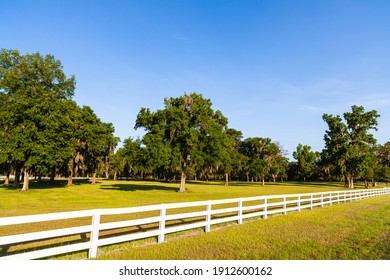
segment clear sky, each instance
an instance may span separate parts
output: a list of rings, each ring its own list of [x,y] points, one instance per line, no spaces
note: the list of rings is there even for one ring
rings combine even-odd
[[[268,137],[281,143],[290,158],[298,143],[309,145],[317,152],[324,148],[323,136],[327,127],[322,118],[322,113],[339,114],[350,110],[352,105],[363,105],[367,111],[374,109],[380,113],[378,131],[373,133],[381,145],[390,140],[390,1],[357,1],[338,0],[316,1],[260,0],[254,1],[202,0],[74,1],[39,1],[0,0],[0,48],[17,49],[24,53],[52,54],[62,62],[66,75],[75,74],[77,85],[74,100],[80,105],[89,105],[103,121],[113,123],[120,138],[143,136],[144,131],[133,129],[136,117],[141,107],[147,107],[154,111],[163,107],[163,97],[176,97],[186,93],[197,92],[212,100],[214,110],[219,109],[229,120],[229,126],[242,131],[244,137]]]

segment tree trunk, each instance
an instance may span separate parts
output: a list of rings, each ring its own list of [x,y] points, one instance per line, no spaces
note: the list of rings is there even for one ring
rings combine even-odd
[[[92,185],[96,184],[96,172],[93,172],[92,181],[91,185],[92,183]]]
[[[105,171],[105,178],[108,179],[109,179],[109,164],[110,163],[106,162]]]
[[[368,189],[369,187],[368,181],[366,179],[365,181],[365,189]]]
[[[186,191],[185,184],[186,176],[184,171],[182,171],[181,177],[180,188],[178,192],[180,192],[181,193]]]
[[[228,186],[229,184],[229,177],[228,173],[225,173],[225,186]]]
[[[352,189],[354,188],[353,177],[351,176],[346,176],[346,183],[347,187]]]
[[[246,174],[247,180],[248,183],[249,181],[249,174]]]
[[[9,185],[10,181],[10,172],[11,171],[7,170],[5,182],[4,184],[7,185]]]
[[[28,191],[29,187],[29,174],[27,168],[25,168],[24,171],[24,179],[23,186],[21,191],[26,192],[24,191]]]
[[[265,186],[265,178],[264,176],[261,178],[262,184],[260,185]]]
[[[72,167],[69,171],[67,186],[71,186],[73,183],[73,171]]]
[[[14,181],[13,186],[13,187],[17,187],[19,186],[20,178],[20,168],[16,168]]]
[[[117,180],[117,171],[114,172],[114,176],[113,180]]]
[[[54,184],[55,180],[55,173],[56,171],[54,166],[51,170],[50,179],[50,184]]]

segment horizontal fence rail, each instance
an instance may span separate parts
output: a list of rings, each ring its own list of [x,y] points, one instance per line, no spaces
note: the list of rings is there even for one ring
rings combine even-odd
[[[278,214],[284,214],[288,212],[327,206],[381,195],[390,194],[390,188],[357,190],[263,196],[217,200],[164,204],[126,208],[100,209],[66,212],[0,218],[0,236],[2,228],[12,226],[18,226],[25,224],[66,220],[75,221],[76,225],[83,219],[85,224],[71,227],[24,233],[0,237],[0,260],[13,259],[37,259],[74,252],[88,250],[88,257],[93,258],[97,256],[98,247],[152,237],[157,238],[157,242],[163,242],[167,234],[200,228],[207,232],[211,231],[211,226],[219,224],[235,222],[241,224],[244,219],[255,218],[266,219],[269,215]],[[26,248],[10,250],[12,246],[19,247],[30,243],[32,248]],[[57,239],[56,244],[41,245],[38,243]]]

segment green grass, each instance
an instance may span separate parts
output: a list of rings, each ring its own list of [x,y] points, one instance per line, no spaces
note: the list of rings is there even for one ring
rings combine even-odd
[[[198,234],[202,230],[196,230],[184,233],[178,233],[167,236],[168,243],[144,246],[155,242],[155,238],[99,248],[99,258],[106,259],[316,259],[389,259],[389,245],[390,241],[389,234],[389,197],[385,196],[311,211],[306,211],[249,223],[237,227],[233,226],[206,234]],[[97,185],[91,185],[84,181],[77,181],[74,186],[65,186],[65,181],[58,180],[54,186],[44,183],[32,182],[29,191],[24,193],[9,186],[0,186],[0,217],[69,211],[100,208],[113,208],[178,202],[195,201],[253,196],[345,190],[342,183],[301,183],[297,182],[277,183],[268,183],[264,188],[258,183],[233,183],[227,188],[220,182],[187,182],[187,193],[178,193],[178,184],[153,181],[111,181],[101,180]],[[0,227],[0,236],[55,228],[89,224],[91,219],[76,219],[76,221],[63,220],[56,222]],[[58,257],[62,259],[81,259],[87,257],[85,252]],[[47,241],[40,243],[31,243],[29,248],[49,247],[53,244]],[[57,245],[62,242],[78,242],[80,236],[53,241]],[[8,253],[26,250],[23,246],[13,246]],[[183,238],[183,234],[192,236]],[[113,221],[110,216],[106,221]]]
[[[161,244],[135,247],[128,243],[121,246],[101,248],[99,259],[139,259],[154,260],[159,259],[170,260],[174,259],[187,260],[209,260],[213,259],[224,260],[270,259],[285,260],[342,260],[346,259],[353,260],[379,259],[386,260],[390,259],[390,196],[382,196],[333,206],[299,213],[292,213],[285,216],[275,216],[265,220],[249,222],[239,226],[232,226],[222,229],[174,240]]]
[[[0,186],[0,217],[79,210],[101,208],[107,208],[126,207],[166,203],[232,198],[278,194],[300,193],[345,190],[342,183],[268,183],[263,187],[258,183],[232,183],[227,187],[221,182],[211,182],[207,185],[203,182],[187,182],[187,193],[178,193],[179,184],[153,181],[111,181],[101,180],[98,184],[92,185],[84,181],[77,182],[72,186],[65,186],[66,181],[57,181],[53,187],[47,183],[40,183],[32,182],[29,191],[24,193],[10,186]]]

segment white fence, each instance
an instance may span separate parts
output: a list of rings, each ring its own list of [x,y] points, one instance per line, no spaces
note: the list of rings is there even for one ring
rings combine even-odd
[[[157,242],[163,242],[166,234],[199,228],[203,228],[205,232],[209,232],[212,226],[218,224],[232,222],[242,223],[244,219],[259,217],[265,219],[270,215],[279,213],[284,214],[291,211],[298,211],[331,205],[336,203],[352,201],[381,195],[390,194],[390,188],[375,189],[298,194],[265,196],[195,202],[164,204],[147,206],[110,209],[99,209],[57,213],[21,216],[0,218],[0,235],[2,227],[33,223],[83,218],[88,217],[90,222],[86,225],[5,236],[0,236],[0,255],[0,260],[9,259],[34,259],[87,250],[90,258],[97,257],[97,247],[152,237],[157,237]],[[48,245],[44,246],[34,245],[32,250],[21,249],[14,252],[8,252],[11,247],[39,241],[43,242],[51,239],[68,237],[81,236],[72,242],[58,241],[61,246]],[[114,217],[121,218],[120,214],[132,214],[133,218],[112,222]],[[101,222],[102,217],[106,218],[107,222]]]

